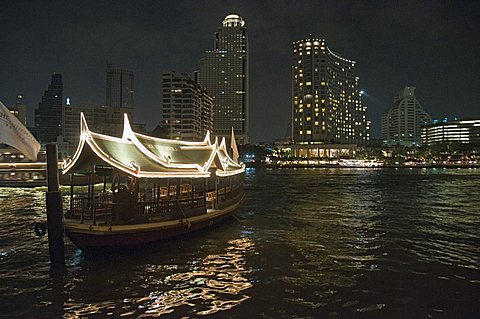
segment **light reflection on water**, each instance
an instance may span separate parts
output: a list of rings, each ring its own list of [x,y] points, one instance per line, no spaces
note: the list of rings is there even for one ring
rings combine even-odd
[[[256,247],[263,258],[253,262],[261,265],[270,276],[266,283],[281,292],[266,301],[270,306],[261,315],[266,318],[286,317],[290,314],[302,317],[339,317],[343,318],[374,317],[480,317],[480,286],[477,281],[480,276],[480,197],[477,193],[480,182],[480,171],[386,170],[289,169],[257,172],[255,190],[263,195],[247,202],[247,210],[254,210],[257,221]],[[271,203],[267,214],[257,207],[266,207],[262,202]],[[254,291],[267,289],[261,281]],[[288,259],[288,263],[279,262],[282,256]],[[282,249],[281,257],[275,252]]]
[[[146,309],[144,314],[139,317],[156,317],[163,314],[171,313],[178,307],[186,305],[193,308],[193,313],[199,315],[207,315],[223,310],[229,310],[249,298],[243,291],[253,286],[244,275],[249,272],[245,264],[245,253],[253,251],[254,247],[252,241],[246,238],[229,241],[230,246],[226,248],[226,253],[206,256],[193,270],[181,273],[175,273],[165,278],[164,284],[172,287],[169,291],[161,290],[153,291],[146,297],[134,300],[142,308]]]
[[[175,310],[179,313],[191,313],[195,315],[208,315],[231,309],[250,298],[244,291],[250,288],[252,284],[248,277],[249,270],[246,265],[246,255],[255,253],[253,241],[245,237],[229,240],[228,244],[223,253],[207,255],[200,260],[191,261],[186,271],[180,271],[180,265],[148,264],[144,266],[143,272],[136,274],[137,287],[132,288],[133,294],[138,293],[134,290],[151,291],[141,296],[99,302],[80,303],[69,300],[65,302],[66,318],[78,318],[86,316],[97,315],[147,318],[160,316],[173,313]],[[70,287],[75,290],[84,284],[78,283]]]
[[[237,214],[243,221],[231,221],[191,236],[159,245],[146,251],[125,253],[117,256],[86,256],[67,241],[67,272],[58,274],[49,273],[47,239],[34,237],[30,224],[44,219],[44,189],[0,189],[0,290],[0,313],[13,317],[60,317],[69,318],[92,317],[141,317],[194,318],[198,317],[231,318],[259,317],[264,318],[400,318],[404,317],[463,318],[480,318],[480,195],[480,170],[428,170],[302,169],[268,170],[250,169],[246,175],[247,200]]]

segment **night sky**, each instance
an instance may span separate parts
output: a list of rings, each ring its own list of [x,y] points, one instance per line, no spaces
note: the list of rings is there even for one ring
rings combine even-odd
[[[360,87],[369,95],[363,99],[368,108],[367,116],[372,120],[373,137],[379,137],[381,112],[388,108],[402,86],[412,85],[417,87],[416,96],[426,111],[434,117],[480,117],[480,1],[321,1],[193,1],[4,1],[0,2],[0,101],[7,105],[14,104],[16,93],[23,93],[29,110],[29,124],[33,124],[33,113],[50,81],[52,72],[62,73],[64,83],[64,97],[70,97],[73,104],[103,105],[105,101],[105,70],[107,62],[134,70],[135,79],[135,121],[146,123],[151,130],[161,121],[161,73],[165,70],[188,72],[194,69],[204,51],[213,49],[214,33],[226,15],[235,12],[244,18],[249,34],[250,56],[250,132],[253,142],[266,141],[284,137],[290,116],[292,42],[310,35],[325,39],[330,49],[343,57],[357,61],[357,73],[360,78]]]

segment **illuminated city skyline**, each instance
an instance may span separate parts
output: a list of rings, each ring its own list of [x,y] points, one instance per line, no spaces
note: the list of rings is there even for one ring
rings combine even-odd
[[[63,74],[64,96],[70,97],[73,104],[100,105],[105,99],[105,66],[108,61],[132,70],[135,75],[135,121],[146,122],[150,130],[162,120],[151,115],[161,107],[161,74],[163,70],[176,70],[183,72],[194,70],[201,53],[212,49],[212,33],[227,14],[235,12],[248,22],[250,53],[250,135],[253,142],[283,138],[291,115],[291,45],[293,41],[307,37],[311,34],[326,40],[335,51],[357,62],[357,73],[361,80],[361,88],[369,95],[362,101],[368,110],[366,117],[372,119],[372,137],[380,137],[380,116],[390,106],[392,97],[402,86],[416,86],[423,105],[434,118],[452,117],[463,118],[480,116],[476,98],[480,93],[480,80],[476,75],[480,66],[476,54],[479,50],[477,17],[480,13],[479,5],[472,2],[447,3],[406,1],[401,4],[365,2],[317,2],[298,1],[294,3],[267,1],[261,3],[212,1],[201,3],[179,1],[174,3],[146,2],[139,3],[119,1],[113,7],[100,2],[78,3],[38,2],[17,1],[4,4],[2,11],[0,44],[5,48],[0,65],[1,87],[0,96],[5,105],[14,105],[17,92],[22,92],[28,109],[29,126],[33,121],[33,110],[37,107],[50,75],[54,72]]]

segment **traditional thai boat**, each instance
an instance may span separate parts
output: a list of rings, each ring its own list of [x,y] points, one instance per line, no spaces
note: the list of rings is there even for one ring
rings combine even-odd
[[[211,225],[234,213],[244,200],[244,192],[243,183],[245,166],[237,162],[238,154],[229,155],[224,137],[220,143],[217,138],[212,144],[208,133],[203,142],[190,142],[155,138],[133,132],[125,115],[123,136],[119,138],[100,134],[90,131],[82,113],[80,142],[74,156],[63,164],[63,174],[69,174],[71,183],[69,208],[64,215],[64,227],[66,236],[76,245],[83,250],[137,246],[185,234]],[[75,178],[88,176],[90,181],[86,187],[75,187]],[[237,149],[232,131],[232,149]],[[94,182],[99,176],[103,180],[99,185]]]

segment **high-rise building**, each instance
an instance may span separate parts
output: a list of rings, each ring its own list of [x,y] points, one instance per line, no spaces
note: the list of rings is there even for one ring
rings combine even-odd
[[[62,115],[63,93],[63,88],[62,75],[60,74],[54,73],[51,78],[51,82],[44,94],[38,108],[35,111],[35,131],[40,142],[42,143],[55,142],[58,136],[62,134]]]
[[[124,113],[128,115],[130,122],[132,122],[133,113],[131,108],[116,108],[104,106],[78,105],[65,105],[63,108],[63,136],[65,141],[69,143],[68,152],[71,156],[72,155],[78,144],[80,136],[80,113],[83,113],[89,125],[89,128],[96,132],[107,135],[121,137],[123,132],[124,122]]]
[[[206,52],[199,64],[198,82],[213,98],[214,108],[213,123],[215,135],[222,137],[229,137],[233,126],[238,144],[249,144],[249,83],[248,60],[248,38],[244,20],[238,14],[230,14],[225,17],[222,25],[215,34],[215,45],[214,50]]]
[[[106,71],[106,105],[111,107],[118,108],[134,108],[134,76],[132,71],[126,69],[115,67],[112,64],[108,64]]]
[[[419,145],[421,142],[421,126],[432,122],[430,115],[424,111],[421,105],[415,96],[415,87],[407,86],[401,89],[398,96],[394,98],[394,102],[392,106],[383,113],[382,118],[381,130],[383,142],[389,145],[397,145],[410,146]]]
[[[359,79],[356,74],[354,61],[346,59],[332,52],[326,44],[326,40],[311,38],[293,42],[292,87],[292,140],[296,143],[354,143],[361,144],[369,140],[368,123],[365,116],[366,107],[362,106],[361,97],[358,87]]]
[[[212,131],[213,127],[213,99],[204,89],[186,74],[171,71],[163,73],[162,78],[163,100],[163,118],[162,123],[163,127],[167,129],[169,139],[176,139],[192,141],[200,141],[205,138],[207,131]]]
[[[17,117],[22,124],[26,126],[26,106],[23,100],[23,95],[21,94],[17,94],[16,101],[15,105],[9,107],[10,112]]]

